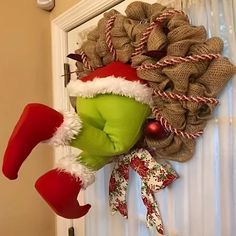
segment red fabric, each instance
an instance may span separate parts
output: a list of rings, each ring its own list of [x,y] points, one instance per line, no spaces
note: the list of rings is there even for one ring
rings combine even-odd
[[[86,76],[81,78],[80,80],[84,82],[88,81],[92,81],[95,78],[102,78],[110,76],[118,77],[122,77],[130,81],[138,81],[141,83],[146,83],[142,79],[137,76],[136,69],[131,67],[129,64],[125,64],[121,62],[117,61],[115,61],[103,67],[98,68],[90,73],[90,74]]]
[[[35,146],[40,142],[47,139],[51,138],[56,130],[61,124],[63,121],[63,116],[58,112],[44,105],[40,104],[28,104],[25,108],[21,116],[16,125],[10,138],[5,152],[4,157],[2,169],[4,175],[10,179],[16,179],[19,170],[22,164],[27,157]]]
[[[82,206],[80,206],[77,200],[77,197],[80,191],[81,187],[81,181],[68,173],[55,169],[54,169],[41,176],[36,182],[35,186],[37,190],[43,198],[50,206],[54,210],[56,214],[69,219],[79,218],[85,215],[89,210],[91,206],[89,204]]]

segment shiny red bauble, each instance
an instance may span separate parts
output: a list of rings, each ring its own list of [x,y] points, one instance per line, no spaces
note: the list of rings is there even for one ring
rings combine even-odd
[[[159,121],[155,120],[151,120],[147,122],[144,127],[144,135],[148,137],[149,138],[159,140],[157,139],[162,139],[168,136],[168,133],[160,123]]]

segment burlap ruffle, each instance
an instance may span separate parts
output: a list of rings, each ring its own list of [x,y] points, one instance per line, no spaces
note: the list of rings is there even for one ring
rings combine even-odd
[[[114,58],[107,45],[105,32],[107,22],[114,14],[116,17],[111,31],[112,43],[116,51],[116,59],[125,63],[130,63],[135,67],[147,64],[154,64],[158,61],[162,61],[178,56],[184,57],[198,54],[221,53],[223,49],[223,43],[221,39],[216,37],[208,39],[206,31],[203,26],[194,26],[190,24],[187,16],[182,14],[176,14],[168,18],[152,30],[142,51],[142,54],[132,57],[136,47],[139,45],[142,34],[149,25],[159,16],[169,9],[159,4],[151,4],[140,2],[134,2],[126,8],[126,16],[114,10],[105,13],[103,18],[99,21],[97,26],[93,31],[88,34],[87,41],[75,52],[80,54],[81,48],[87,56],[87,60],[93,68],[97,68],[112,62]],[[149,81],[149,84],[155,89],[191,96],[217,97],[227,82],[236,71],[235,67],[230,62],[227,58],[222,57],[211,61],[207,60],[198,62],[189,62],[168,66],[161,69],[141,70],[137,71],[139,76],[143,79]],[[153,97],[154,103],[159,109],[162,116],[168,120],[171,125],[179,130],[186,132],[196,132],[202,130],[211,116],[215,106],[210,104],[201,104],[190,102],[181,102],[157,97]],[[178,161],[185,161],[191,158],[194,152],[195,140],[177,136],[171,133],[167,138],[158,141],[146,138],[144,139],[145,145],[155,150],[156,157]],[[78,78],[89,73],[89,71],[81,62],[77,62],[78,74]],[[152,51],[160,51],[162,56],[150,56],[147,52]]]

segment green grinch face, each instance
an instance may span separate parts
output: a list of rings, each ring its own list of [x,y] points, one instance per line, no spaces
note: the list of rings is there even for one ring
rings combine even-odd
[[[150,113],[150,108],[148,105],[139,103],[132,98],[129,98],[124,96],[109,94],[99,95],[93,98],[82,98],[78,97],[76,105],[77,111],[82,121],[82,125],[83,127],[81,133],[71,142],[71,146],[81,149],[83,152],[79,160],[85,165],[95,170],[102,168],[106,164],[115,156],[128,152],[136,143],[142,134],[142,125]]]

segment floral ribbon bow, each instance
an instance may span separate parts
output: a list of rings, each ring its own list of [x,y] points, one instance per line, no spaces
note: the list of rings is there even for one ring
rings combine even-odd
[[[164,234],[163,225],[159,210],[158,205],[155,199],[154,192],[164,188],[170,184],[178,177],[176,172],[172,169],[169,163],[160,164],[156,161],[146,149],[140,148],[142,149],[137,149],[128,154],[122,155],[115,164],[114,168],[111,175],[109,186],[109,196],[110,206],[113,214],[115,214],[118,210],[123,217],[128,218],[128,212],[126,198],[127,190],[128,186],[129,172],[129,165],[141,178],[141,195],[143,202],[147,209],[146,220],[147,218],[147,226],[151,227],[155,226],[157,230],[160,234]]]

